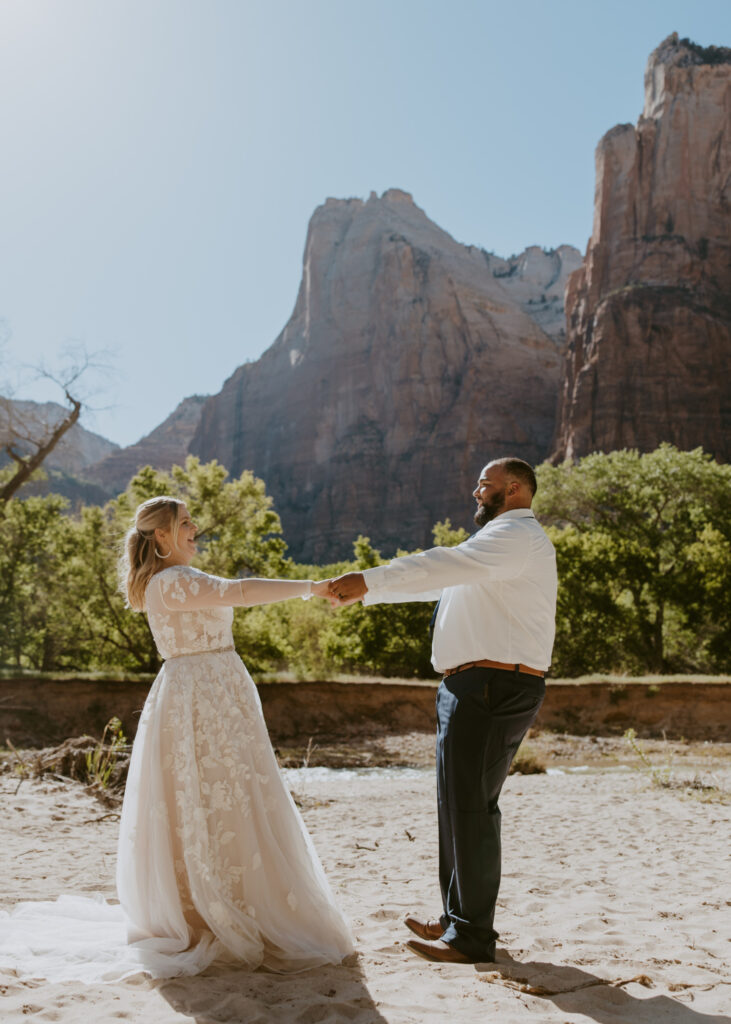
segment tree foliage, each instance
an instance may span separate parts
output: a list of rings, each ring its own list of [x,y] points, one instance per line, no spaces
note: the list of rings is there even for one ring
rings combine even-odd
[[[731,514],[731,467],[718,465],[700,451],[682,452],[666,444],[650,454],[622,451],[538,469],[539,488],[534,507],[556,546],[559,574],[557,632],[552,675],[574,676],[592,672],[728,671],[731,648]],[[0,504],[0,664],[38,669],[155,671],[160,662],[144,615],[127,610],[117,579],[117,560],[136,505],[151,496],[168,493],[185,500],[201,532],[197,567],[219,575],[324,578],[377,565],[384,561],[367,537],[358,537],[351,560],[320,566],[297,565],[287,557],[279,520],[263,483],[247,471],[231,480],[222,466],[190,458],[166,474],[146,466],[131,481],[125,492],[102,507],[88,505],[72,516],[64,499],[54,494]],[[326,602],[313,599],[242,610],[234,617],[234,639],[249,668],[257,674],[286,671],[303,678],[324,678],[338,671],[409,677],[431,676],[429,626],[434,604],[421,602],[331,610]],[[434,544],[448,547],[467,538],[447,521],[434,526]]]
[[[4,585],[0,599],[0,659],[4,664],[49,669],[119,669],[153,672],[160,663],[145,616],[127,609],[116,572],[123,539],[139,503],[154,495],[171,494],[185,500],[201,531],[200,553],[196,564],[205,571],[227,576],[288,574],[280,523],[262,482],[246,471],[233,481],[216,461],[204,465],[191,456],[184,467],[175,466],[168,475],[146,466],[130,482],[126,491],[103,507],[85,506],[77,517],[66,517],[66,501],[55,495],[5,503],[0,514],[0,568]]]
[[[434,603],[417,602],[367,606],[357,603],[338,612],[325,639],[325,653],[332,661],[350,671],[364,671],[394,676],[413,676],[420,677],[431,675],[429,625]],[[354,544],[354,562],[349,571],[361,571],[384,563],[380,553],[371,546],[369,538],[360,536]]]
[[[67,501],[59,496],[51,495],[44,498],[31,498],[24,502],[12,501],[0,505],[0,661],[10,664],[26,664],[41,671],[54,666],[56,652],[64,626],[65,581],[68,575],[68,560],[72,548],[71,539],[72,527],[65,515]]]
[[[574,464],[542,465],[537,472],[539,487],[533,509],[548,529],[557,551],[560,584],[554,674],[576,675],[595,670],[649,672],[727,670],[729,647],[729,616],[721,594],[728,583],[731,536],[731,467],[717,464],[699,449],[685,453],[665,444],[645,455],[631,450],[591,455]]]
[[[325,678],[332,673],[375,674],[391,677],[430,677],[435,674],[431,664],[431,643],[429,627],[434,605],[433,601],[365,606],[357,604],[333,612],[325,602],[312,600],[307,602],[293,601],[249,611],[238,623],[248,664],[252,652],[261,669],[268,670],[285,667],[299,678]],[[359,536],[354,543],[354,556],[352,560],[320,566],[290,565],[289,575],[295,578],[323,579],[380,565],[385,561],[367,537]],[[453,530],[448,519],[434,526],[434,541],[444,546],[452,546],[467,538],[464,530]]]

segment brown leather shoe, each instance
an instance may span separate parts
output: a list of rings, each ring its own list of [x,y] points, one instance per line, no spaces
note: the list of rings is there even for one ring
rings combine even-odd
[[[407,915],[404,920],[405,925],[421,939],[428,941],[440,938],[444,930],[438,920],[433,920],[424,921],[412,915]]]
[[[470,964],[478,962],[462,953],[447,943],[440,940],[432,941],[409,940],[406,944],[407,948],[419,956],[431,962],[461,964]]]

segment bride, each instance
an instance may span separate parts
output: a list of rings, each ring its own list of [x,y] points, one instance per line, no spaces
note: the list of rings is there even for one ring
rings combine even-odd
[[[225,960],[285,973],[340,961],[354,949],[350,929],[336,904],[307,831],[279,773],[254,684],[232,645],[233,607],[273,603],[295,597],[326,596],[327,582],[255,579],[231,580],[209,575],[189,566],[196,552],[196,528],[182,500],[159,496],[141,504],[127,537],[121,572],[128,602],[133,610],[146,610],[153,637],[164,662],[145,703],[134,742],[121,817],[117,867],[118,906],[78,896],[63,897],[55,903],[23,903],[0,918],[0,964],[45,979],[115,980],[142,971],[159,978],[198,973],[213,961]]]

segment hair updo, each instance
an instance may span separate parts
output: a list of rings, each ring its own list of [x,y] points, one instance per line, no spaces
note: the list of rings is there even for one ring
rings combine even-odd
[[[166,561],[157,552],[154,529],[171,530],[174,546],[177,540],[180,511],[185,502],[169,496],[161,496],[144,501],[136,510],[134,524],[126,534],[123,554],[120,560],[120,584],[129,607],[136,611],[144,611],[146,586],[156,572],[165,567]]]

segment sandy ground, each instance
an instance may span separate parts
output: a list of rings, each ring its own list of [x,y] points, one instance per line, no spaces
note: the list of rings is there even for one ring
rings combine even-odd
[[[0,975],[0,1018],[4,1021],[106,1022],[119,1021],[161,1024],[186,1021],[300,1024],[466,1022],[509,1024],[592,1021],[602,1024],[695,1024],[731,1022],[731,951],[729,940],[731,806],[697,793],[653,787],[647,775],[614,765],[577,771],[569,765],[561,774],[510,776],[503,794],[504,875],[496,925],[501,931],[497,965],[437,966],[413,957],[403,947],[410,934],[400,921],[408,910],[432,916],[439,910],[433,774],[428,768],[357,772],[311,768],[287,773],[339,900],[353,923],[359,951],[347,964],[288,977],[215,968],[195,978],[156,982],[140,977],[117,984],[91,986],[20,981],[9,973]],[[51,778],[22,781],[8,774],[0,776],[3,823],[0,869],[4,909],[22,899],[54,898],[62,892],[100,892],[112,898],[117,820],[78,784]],[[731,789],[728,759],[699,750],[698,764],[716,766],[716,779],[724,790]]]

